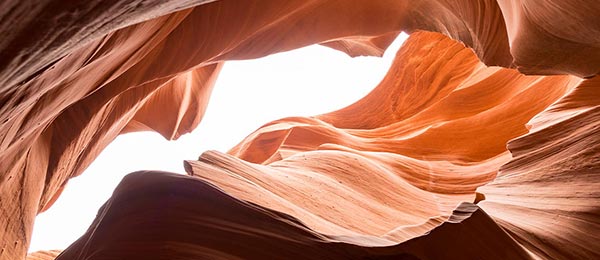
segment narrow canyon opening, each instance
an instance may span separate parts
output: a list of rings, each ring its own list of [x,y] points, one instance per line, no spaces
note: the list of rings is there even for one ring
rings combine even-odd
[[[29,252],[41,250],[64,249],[85,232],[95,218],[99,208],[111,195],[117,185],[125,175],[138,170],[159,170],[185,174],[182,160],[194,160],[205,150],[227,151],[266,122],[292,116],[313,116],[337,110],[352,104],[372,91],[387,73],[396,53],[408,35],[402,32],[381,57],[363,56],[351,57],[342,52],[318,45],[314,45],[253,60],[227,61],[218,77],[202,122],[193,132],[169,142],[157,133],[151,132],[130,133],[118,136],[96,159],[83,174],[70,180],[65,189],[51,208],[37,216]]]

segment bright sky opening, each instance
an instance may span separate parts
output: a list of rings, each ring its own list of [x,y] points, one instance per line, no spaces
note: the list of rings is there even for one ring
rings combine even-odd
[[[387,72],[398,49],[408,35],[402,33],[388,49],[383,57],[363,57],[351,58],[345,54],[319,45],[315,45],[254,60],[226,62],[219,76],[210,99],[205,116],[197,129],[175,141],[167,141],[157,133],[144,132],[121,135],[107,147],[81,176],[71,179],[60,197],[49,210],[37,216],[29,251],[65,249],[85,232],[92,222],[99,208],[111,195],[114,189],[123,177],[129,173],[140,170],[161,170],[185,174],[182,160],[195,160],[206,150],[216,150],[225,152],[262,125],[270,121],[291,116],[311,116],[326,113],[348,106],[368,94],[381,80]]]

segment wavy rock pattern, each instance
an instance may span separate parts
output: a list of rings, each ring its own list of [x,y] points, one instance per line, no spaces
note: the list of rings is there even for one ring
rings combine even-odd
[[[598,104],[595,79],[583,81],[574,76],[524,76],[513,70],[481,65],[470,50],[439,34],[416,32],[405,42],[388,74],[377,88],[366,97],[349,107],[314,118],[288,118],[266,124],[229,152],[232,156],[209,152],[203,154],[197,162],[187,162],[187,172],[206,180],[236,197],[295,216],[315,231],[343,237],[357,244],[374,246],[401,242],[425,233],[445,219],[460,201],[476,201],[475,189],[480,186],[479,192],[487,198],[480,204],[495,218],[509,217],[510,221],[499,221],[500,225],[508,231],[532,239],[545,240],[535,243],[516,237],[515,246],[519,243],[535,257],[559,259],[579,259],[592,258],[597,255],[596,232],[575,231],[576,240],[564,240],[565,230],[578,230],[577,225],[587,225],[596,230],[599,219],[596,204],[579,202],[579,213],[562,205],[577,197],[587,200],[597,198],[598,194],[591,183],[597,183],[598,141],[597,127],[592,125],[581,133],[589,140],[573,139],[565,142],[587,147],[578,166],[586,168],[586,175],[571,176],[566,184],[556,185],[540,181],[546,193],[527,194],[535,191],[535,185],[518,188],[527,180],[536,180],[552,171],[542,167],[548,160],[560,165],[574,156],[573,151],[535,151],[539,153],[520,159],[513,142],[508,143],[515,159],[503,167],[509,167],[515,160],[530,160],[540,164],[533,167],[538,173],[504,184],[504,174],[496,178],[496,171],[511,159],[505,145],[509,140],[527,133],[527,124],[530,119],[530,136],[539,128],[550,128],[556,118],[571,118],[576,113],[588,111]],[[518,210],[506,216],[507,208],[493,208],[491,202],[513,204],[494,196],[499,190],[506,196],[517,196],[517,190],[527,197],[521,205],[533,206],[535,200],[544,205],[555,197],[565,199],[555,201],[556,212]],[[549,134],[541,133],[521,146],[539,144]],[[519,229],[517,225],[534,212],[541,215]],[[555,240],[545,239],[558,222],[565,226],[550,235]],[[560,219],[561,214],[577,216],[584,220]],[[553,129],[568,137],[567,129],[582,129],[557,127]],[[561,186],[567,194],[559,195],[553,189]],[[374,242],[364,234],[387,240]],[[548,142],[561,142],[556,133]],[[564,149],[565,144],[559,144],[554,149]],[[548,159],[546,153],[559,154]],[[447,250],[438,243],[439,251]],[[585,189],[568,189],[581,186]],[[530,235],[536,231],[544,234]],[[574,250],[583,247],[587,250]]]
[[[100,209],[99,216],[91,226],[89,231],[62,253],[57,259],[107,259],[130,258],[157,259],[268,259],[276,258],[297,259],[436,259],[443,256],[451,258],[476,257],[494,251],[497,259],[518,259],[527,256],[525,251],[512,242],[511,238],[474,204],[464,203],[455,210],[448,221],[432,230],[428,235],[416,238],[400,245],[384,247],[362,246],[341,241],[336,237],[331,237],[316,233],[291,216],[258,205],[234,198],[198,178],[161,172],[137,172],[126,176],[116,189],[111,199]],[[452,247],[444,251],[432,251],[427,249],[446,239],[452,239]],[[120,221],[125,219],[136,221]]]
[[[600,253],[600,246],[597,242],[600,236],[600,191],[598,187],[600,179],[600,78],[596,77],[590,80],[583,81],[578,87],[549,108],[535,117],[531,122],[532,128],[528,134],[513,140],[507,144],[514,158],[502,167],[497,178],[492,183],[477,189],[486,195],[486,200],[480,203],[481,207],[498,221],[516,240],[542,259],[596,259]]]
[[[61,250],[50,250],[48,251],[39,251],[31,253],[27,255],[26,260],[52,260],[56,258],[61,252]]]
[[[513,70],[486,67],[479,62],[473,53],[462,45],[440,34],[416,32],[405,42],[387,76],[375,90],[358,102],[342,110],[312,118],[290,118],[268,123],[230,151],[231,156],[211,152],[203,154],[198,162],[187,162],[188,173],[208,180],[234,196],[296,216],[309,226],[321,232],[343,235],[362,234],[382,236],[400,226],[421,224],[431,217],[448,214],[462,201],[474,201],[476,188],[494,179],[498,168],[510,159],[505,146],[507,141],[527,132],[525,123],[575,86],[580,80],[567,76],[523,76]],[[511,113],[513,107],[522,107],[533,99],[537,101],[517,113]],[[488,85],[493,82],[497,85],[492,91]],[[349,230],[338,230],[329,223]],[[497,83],[500,78],[505,79],[502,85]],[[418,55],[418,60],[407,54]]]
[[[287,118],[263,126],[227,154],[205,153],[198,162],[187,162],[187,172],[210,182],[239,199],[284,212],[307,224],[301,229],[316,236],[330,235],[356,249],[354,255],[436,258],[410,250],[450,238],[433,231],[411,246],[409,242],[436,226],[443,227],[451,223],[455,205],[463,201],[477,202],[510,236],[503,245],[514,256],[522,256],[521,245],[532,258],[599,258],[598,237],[598,139],[598,74],[600,66],[600,4],[573,1],[493,0],[477,1],[418,0],[410,1],[385,0],[201,1],[139,1],[77,2],[24,0],[0,2],[0,122],[0,260],[25,258],[35,214],[51,206],[70,177],[78,176],[119,133],[152,129],[172,140],[194,129],[200,121],[223,60],[255,58],[318,43],[353,55],[380,55],[400,31],[414,32],[380,86],[365,98],[342,110],[310,118]],[[467,219],[489,228],[491,233],[504,238],[487,215],[478,209]],[[365,245],[389,245],[401,242],[402,251],[366,252]],[[62,255],[78,252],[78,258],[93,252],[93,243],[78,250],[79,241]],[[323,255],[330,242],[308,246]],[[441,35],[416,30],[438,31],[465,44],[469,49]],[[525,76],[510,67],[527,74],[569,74],[561,76]],[[285,220],[280,229],[292,232],[288,225],[299,221]],[[489,255],[491,251],[467,251],[473,256]],[[204,247],[219,255],[223,249]],[[194,251],[199,247],[176,244]],[[237,222],[238,229],[252,222]],[[314,199],[300,192],[309,190]],[[359,220],[356,211],[367,216]]]

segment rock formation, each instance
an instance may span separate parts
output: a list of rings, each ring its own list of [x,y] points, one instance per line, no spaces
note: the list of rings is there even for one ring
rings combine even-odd
[[[31,253],[27,255],[26,260],[51,260],[56,258],[61,252],[60,250],[50,250],[48,251],[39,251]]]
[[[225,154],[209,151],[185,165],[189,176],[146,172],[135,173],[123,180],[86,234],[59,255],[57,259],[117,259],[131,257],[148,259],[211,258],[388,258],[392,259],[487,258],[600,259],[600,194],[600,79],[600,4],[594,2],[509,0],[456,1],[442,0],[338,0],[160,1],[22,1],[0,2],[0,143],[0,259],[24,259],[36,214],[51,206],[71,177],[78,176],[117,135],[124,132],[153,130],[172,140],[194,129],[199,124],[223,61],[256,58],[317,43],[354,55],[380,55],[400,31],[413,33],[398,53],[386,77],[373,92],[347,108],[309,118],[287,118],[267,123]],[[59,252],[51,251],[27,257],[51,259]]]

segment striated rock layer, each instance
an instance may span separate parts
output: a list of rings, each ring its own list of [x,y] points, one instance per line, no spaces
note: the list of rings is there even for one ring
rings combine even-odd
[[[520,247],[476,205],[468,203],[461,204],[453,213],[449,220],[433,229],[429,234],[395,246],[380,247],[364,246],[349,242],[340,242],[338,238],[316,233],[291,216],[245,201],[236,199],[198,178],[163,172],[137,172],[126,176],[116,189],[110,200],[100,210],[99,215],[88,231],[56,259],[120,259],[124,258],[147,259],[407,259],[472,258],[493,253],[490,259],[517,259],[527,257],[527,253]],[[452,246],[443,251],[428,250],[448,241]]]
[[[39,251],[31,253],[27,255],[26,260],[51,260],[56,258],[61,252],[61,250],[49,250],[47,251]]]
[[[599,235],[599,132],[600,4],[573,1],[487,0],[480,1],[412,0],[335,0],[169,1],[91,1],[76,2],[24,0],[0,2],[0,155],[0,259],[19,259],[25,257],[35,215],[52,205],[70,178],[79,175],[119,133],[154,130],[171,140],[194,129],[201,120],[222,61],[254,58],[317,43],[354,55],[380,55],[400,31],[413,32],[409,41],[403,46],[387,76],[371,94],[345,109],[310,118],[288,118],[265,124],[226,154],[208,152],[184,165],[191,177],[144,173],[131,176],[118,188],[88,232],[58,258],[119,258],[147,253],[144,258],[235,257],[309,256],[315,258],[365,257],[420,258],[524,258],[587,259],[600,258]],[[256,239],[245,248],[233,248],[224,243],[249,240]],[[148,214],[162,203],[168,203],[169,211]],[[160,190],[146,198],[136,193]],[[526,76],[522,74],[565,74],[557,76]],[[132,198],[131,206],[113,206]],[[190,224],[184,227],[177,219],[186,218]],[[252,217],[227,216],[230,212]],[[186,190],[178,194],[174,185]],[[479,207],[461,202],[478,202]],[[135,234],[145,229],[149,235]],[[160,246],[150,251],[148,245]]]
[[[210,152],[203,154],[198,161],[187,162],[186,169],[189,174],[205,179],[236,197],[293,215],[315,230],[329,234],[351,236],[356,234],[383,237],[394,242],[400,242],[410,237],[403,237],[403,227],[422,224],[432,217],[448,215],[462,201],[474,201],[476,188],[494,179],[498,168],[511,158],[505,148],[506,141],[528,132],[524,124],[581,81],[572,76],[524,76],[511,69],[489,68],[480,63],[470,49],[440,34],[416,32],[404,43],[386,77],[367,97],[344,109],[313,118],[288,118],[269,123],[250,135],[226,155]],[[491,81],[496,85],[492,91],[489,86]]]
[[[548,188],[539,176],[530,177],[541,184],[521,188],[522,181],[508,186],[500,184],[505,175],[496,176],[497,170],[515,163],[505,145],[511,139],[520,136],[524,138],[574,115],[590,111],[597,103],[596,94],[588,94],[595,85],[595,79],[585,80],[572,76],[525,76],[511,69],[488,67],[480,63],[472,51],[459,43],[437,33],[415,32],[402,46],[388,74],[373,92],[348,108],[311,118],[287,118],[268,123],[250,135],[227,154],[206,151],[197,161],[187,161],[185,167],[191,178],[155,172],[136,173],[124,180],[104,207],[89,231],[57,259],[126,257],[163,258],[246,258],[383,259],[430,259],[451,258],[521,259],[536,258],[582,259],[597,257],[598,217],[594,200],[599,194],[589,183],[597,183],[597,129],[593,125],[584,135],[591,138],[584,143],[590,149],[581,165],[589,174],[569,176],[571,186],[580,181],[587,184],[586,189],[544,193]],[[514,201],[540,201],[543,206],[550,200],[564,198],[568,201],[577,197],[593,200],[570,209],[557,203],[558,210],[537,212],[535,203],[521,202],[522,209],[508,215],[503,207],[513,208]],[[476,202],[491,209],[485,213],[476,205],[464,202]],[[572,231],[576,240],[560,239]],[[135,248],[149,246],[154,249],[141,251]],[[569,136],[569,127],[559,129]],[[562,219],[559,211],[572,216]]]
[[[597,126],[592,124],[578,139],[585,138],[583,156],[558,156],[561,160],[539,156],[560,165],[566,160],[584,157],[576,163],[587,173],[577,176],[561,170],[555,176],[571,177],[565,186],[576,187],[579,181],[583,189],[562,189],[562,194],[550,189],[539,175],[532,174],[533,183],[522,189],[523,181],[502,185],[506,168],[520,159],[517,150],[510,145],[514,157],[496,179],[496,170],[511,159],[504,145],[509,139],[526,134],[523,138],[537,134],[539,129],[551,129],[567,118],[584,115],[593,116],[598,103],[594,80],[583,80],[570,76],[524,76],[513,70],[483,66],[469,49],[439,34],[416,32],[402,47],[388,75],[371,94],[347,108],[313,118],[288,118],[266,124],[226,154],[206,152],[196,161],[186,161],[186,171],[195,178],[156,172],[139,172],[126,178],[100,212],[90,231],[63,253],[58,259],[88,258],[97,259],[141,255],[136,247],[152,245],[142,254],[148,258],[235,258],[394,259],[433,259],[448,258],[525,259],[530,258],[581,259],[597,257],[596,235],[598,219],[595,204],[574,200],[578,197],[593,201],[599,194],[589,183],[597,183]],[[571,216],[567,218],[553,210],[539,212],[536,208],[547,204],[547,200],[558,200],[555,206]],[[478,202],[487,214],[473,204],[460,202],[477,200],[474,192],[477,186],[486,199]],[[413,144],[405,148],[402,144],[433,139],[439,142]],[[571,136],[570,127],[560,127],[560,135]],[[561,198],[578,205],[570,208],[559,202]],[[576,236],[573,240],[559,239],[571,232]],[[534,150],[556,149],[551,143]],[[474,145],[472,139],[483,140],[485,145]],[[509,212],[515,203],[524,209]],[[558,144],[566,142],[560,137],[551,139]],[[426,97],[427,102],[418,102],[417,97]],[[469,129],[475,133],[460,135]],[[495,91],[485,91],[493,85]],[[401,91],[399,95],[385,95]]]
[[[530,133],[510,141],[507,145],[514,157],[510,162],[502,166],[496,179],[478,190],[486,195],[486,200],[480,203],[481,207],[492,216],[520,243],[537,255],[545,259],[596,259],[600,253],[600,246],[597,242],[600,231],[600,151],[600,77],[584,81],[572,91],[549,108],[532,119]]]

